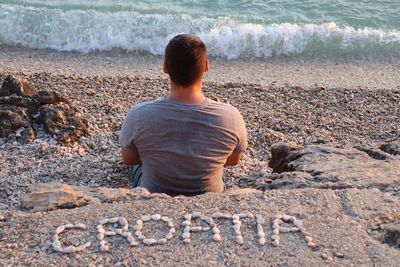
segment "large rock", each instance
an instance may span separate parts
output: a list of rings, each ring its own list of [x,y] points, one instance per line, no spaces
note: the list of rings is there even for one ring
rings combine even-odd
[[[82,186],[78,187],[54,182],[55,183],[45,183],[32,185],[29,189],[30,192],[24,196],[21,202],[21,207],[35,212],[38,211],[47,211],[59,209],[74,208],[92,204],[120,202],[128,201],[134,199],[170,198],[168,195],[155,193],[152,194],[145,189],[140,187],[132,189],[118,188],[111,188],[101,187],[97,189],[94,189]]]
[[[11,75],[8,75],[4,80],[0,89],[0,96],[9,96],[14,95],[27,97],[28,96],[35,96],[37,92],[35,88],[30,85],[27,79],[18,79]]]
[[[30,119],[25,109],[20,107],[5,105],[0,105],[0,137],[6,138],[11,134],[16,133],[16,139],[24,143],[29,143],[33,141],[35,137],[35,134],[32,127]]]
[[[301,148],[295,148],[291,146],[283,144],[277,144],[272,147],[272,158],[269,165],[275,173],[279,173],[269,185],[269,188],[275,189],[280,188],[303,188],[307,187],[340,189],[347,188],[377,188],[381,190],[387,190],[400,189],[400,157],[391,155],[380,150],[367,148],[336,147],[331,145],[312,145]]]
[[[22,143],[29,143],[34,140],[35,134],[33,124],[43,124],[45,130],[60,141],[65,143],[78,141],[81,136],[88,134],[88,124],[86,120],[80,117],[77,111],[69,105],[70,101],[65,97],[59,93],[53,90],[44,90],[38,91],[30,85],[26,79],[18,79],[12,76],[7,76],[4,80],[0,92],[0,137],[6,138],[10,142],[16,140]]]

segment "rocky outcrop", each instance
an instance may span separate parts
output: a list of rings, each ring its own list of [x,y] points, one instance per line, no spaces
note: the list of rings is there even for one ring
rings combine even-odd
[[[43,124],[43,128],[50,134],[60,141],[65,143],[78,141],[80,137],[88,133],[88,122],[80,116],[74,108],[70,106],[70,101],[58,92],[51,90],[42,90],[38,91],[28,83],[27,79],[18,79],[10,75],[5,78],[0,89],[0,137],[25,143],[29,143],[33,141],[35,137],[35,125]]]
[[[29,190],[30,192],[24,196],[21,202],[21,207],[35,212],[38,211],[48,211],[52,210],[74,208],[92,204],[120,202],[131,200],[158,198],[170,198],[168,195],[155,193],[151,194],[144,188],[124,189],[126,188],[111,188],[101,187],[97,189],[93,189],[86,187],[77,187],[59,183],[43,183],[32,185]]]
[[[400,189],[400,157],[389,154],[381,150],[362,147],[337,147],[329,144],[321,145],[310,145],[302,148],[280,143],[273,146],[271,150],[272,157],[269,164],[274,173],[270,178],[271,182],[265,185],[261,186],[265,189],[279,189],[284,188],[288,189],[309,187],[326,189],[363,188],[377,188],[381,190],[389,190]]]

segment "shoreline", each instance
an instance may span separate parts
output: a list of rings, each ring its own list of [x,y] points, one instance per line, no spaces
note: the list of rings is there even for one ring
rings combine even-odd
[[[272,85],[281,86],[288,85],[309,88],[317,86],[329,88],[366,89],[398,89],[400,84],[400,62],[395,58],[374,59],[318,58],[296,56],[298,57],[276,57],[265,59],[243,59],[229,60],[210,58],[210,70],[205,77],[205,81],[219,83],[229,83],[256,84],[264,86]],[[126,76],[156,79],[160,78],[167,79],[166,75],[162,73],[163,57],[121,51],[99,52],[85,54],[74,52],[59,52],[48,49],[33,49],[21,47],[7,46],[2,45],[0,51],[0,69],[7,72],[27,74],[46,72],[57,74],[89,76],[99,75],[104,76]]]

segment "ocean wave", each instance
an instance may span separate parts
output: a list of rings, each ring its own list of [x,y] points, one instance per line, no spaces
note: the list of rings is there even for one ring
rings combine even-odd
[[[196,17],[183,14],[143,14],[133,11],[103,12],[92,10],[63,10],[55,8],[21,6],[0,4],[0,43],[11,45],[20,45],[32,48],[48,48],[60,51],[77,51],[85,53],[96,51],[105,51],[115,49],[122,49],[130,51],[144,51],[156,55],[163,55],[165,46],[170,38],[179,33],[191,33],[199,35],[205,42],[211,56],[230,59],[255,57],[260,58],[266,58],[276,55],[284,55],[288,56],[303,54],[317,55],[334,54],[362,54],[373,55],[385,53],[389,54],[400,53],[400,31],[368,28],[355,28],[348,26],[340,26],[332,22],[321,24],[301,24],[286,23],[265,25],[240,22],[228,17],[215,18],[200,16]]]

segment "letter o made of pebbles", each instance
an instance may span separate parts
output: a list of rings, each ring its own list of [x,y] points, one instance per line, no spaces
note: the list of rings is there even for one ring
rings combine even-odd
[[[53,236],[53,240],[52,245],[53,250],[59,252],[67,254],[72,253],[81,252],[90,247],[91,246],[91,242],[86,242],[85,244],[75,247],[77,246],[71,246],[63,247],[61,242],[59,238],[59,235],[63,233],[64,231],[68,229],[72,229],[85,230],[86,226],[82,223],[78,223],[74,225],[70,223],[67,223],[67,224],[57,227]]]
[[[133,246],[138,244],[133,238],[131,234],[128,231],[129,227],[128,222],[125,217],[112,217],[114,218],[109,218],[101,219],[96,227],[98,231],[97,238],[100,242],[100,250],[101,252],[105,252],[109,251],[109,246],[107,246],[105,239],[106,236],[114,236],[119,235],[127,239],[129,243]],[[115,230],[111,231],[106,231],[103,226],[107,224],[113,224]],[[121,228],[117,228],[115,227],[119,225],[117,224],[121,225]]]
[[[174,234],[175,234],[176,230],[174,227],[173,220],[167,216],[163,216],[159,214],[155,214],[151,215],[145,215],[141,216],[141,219],[137,220],[135,225],[133,227],[134,231],[135,229],[135,234],[139,240],[143,240],[141,241],[146,245],[156,245],[156,244],[160,245],[165,244],[168,240],[172,239]],[[161,221],[168,225],[169,230],[165,237],[160,239],[148,238],[143,234],[142,230],[145,222],[149,222],[152,221],[157,222]]]

